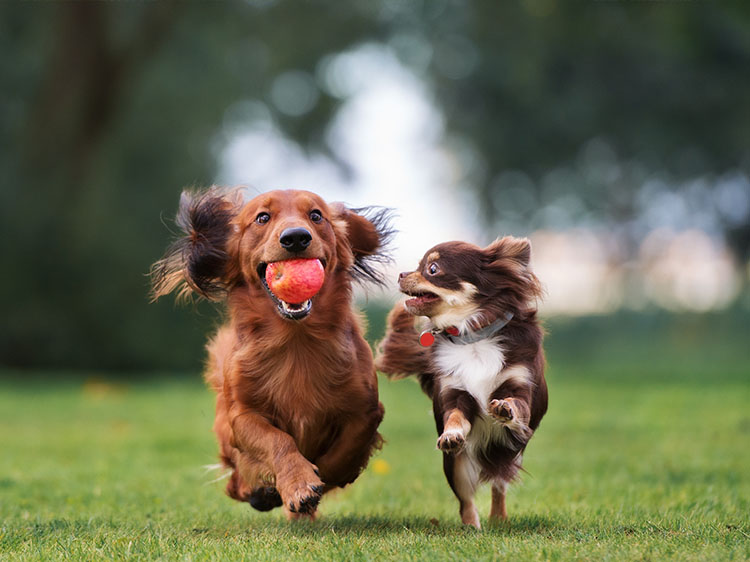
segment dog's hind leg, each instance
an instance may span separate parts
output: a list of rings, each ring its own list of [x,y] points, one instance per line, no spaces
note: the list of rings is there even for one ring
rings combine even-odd
[[[506,496],[507,483],[499,478],[492,482],[492,501],[490,515],[490,519],[496,521],[503,521],[507,520],[507,514],[505,502]]]
[[[359,417],[348,420],[340,432],[336,441],[321,457],[315,459],[315,463],[319,470],[320,476],[328,488],[333,487],[343,487],[353,482],[365,467],[374,451],[382,446],[382,439],[377,429],[384,416],[384,406],[377,401],[369,412],[363,412]]]
[[[444,470],[449,483],[460,504],[460,515],[463,524],[470,525],[478,529],[481,528],[478,511],[474,502],[475,493],[480,480],[480,469],[470,456],[463,452],[456,455],[444,453]]]

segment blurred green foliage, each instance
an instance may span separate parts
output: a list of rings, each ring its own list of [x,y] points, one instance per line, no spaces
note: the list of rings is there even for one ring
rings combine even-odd
[[[746,201],[750,186],[750,13],[747,3],[596,2],[568,3],[551,0],[530,0],[512,4],[497,2],[451,3],[436,23],[425,18],[415,35],[425,37],[435,54],[425,72],[444,111],[448,125],[468,159],[466,183],[476,188],[487,223],[500,223],[512,232],[549,228],[584,227],[614,229],[627,247],[639,243],[650,225],[642,215],[652,212],[676,215],[663,221],[678,228],[696,227],[723,234],[739,257],[750,258],[750,216],[733,217],[731,208],[716,212],[718,187],[740,175]],[[658,194],[678,195],[689,211],[671,205],[649,210]],[[471,70],[451,61],[475,59]]]
[[[427,2],[355,1],[256,1],[214,3],[0,3],[0,240],[4,265],[0,283],[3,317],[0,327],[0,364],[16,366],[62,366],[119,369],[189,367],[201,357],[205,329],[217,320],[211,306],[176,309],[170,301],[149,306],[147,272],[169,241],[162,219],[173,214],[181,187],[209,185],[215,176],[217,155],[232,132],[252,123],[252,117],[232,114],[236,102],[253,98],[265,103],[279,129],[310,151],[322,152],[346,166],[325,138],[327,124],[344,99],[333,94],[321,76],[321,61],[369,41],[384,44],[427,83],[448,124],[448,142],[465,161],[463,185],[472,187],[483,202],[488,224],[506,220],[512,226],[545,226],[533,209],[560,203],[559,189],[575,199],[568,219],[577,224],[631,224],[626,236],[642,227],[635,220],[638,182],[654,173],[666,182],[748,172],[750,164],[750,12],[744,4],[673,3],[563,3],[552,0],[530,0],[517,4],[439,0]],[[298,113],[271,101],[277,77],[296,70],[314,86],[314,102]],[[716,216],[737,255],[746,255],[750,233],[747,220],[730,223]],[[602,162],[620,174],[591,175]]]
[[[0,94],[0,172],[3,176],[0,206],[1,243],[5,266],[0,281],[4,318],[0,331],[0,364],[17,365],[134,368],[186,367],[202,356],[206,319],[166,301],[152,307],[148,302],[148,269],[159,258],[170,238],[163,218],[172,216],[182,187],[210,185],[215,171],[212,144],[223,123],[225,110],[236,100],[266,96],[270,80],[281,71],[297,67],[312,70],[320,55],[346,47],[363,33],[362,23],[346,11],[327,14],[325,19],[338,33],[310,32],[309,23],[321,14],[316,3],[285,4],[267,12],[247,4],[230,2],[209,4],[144,3],[140,4],[68,3],[39,5],[0,3],[1,66],[5,86]],[[314,140],[330,113],[323,102],[316,113],[284,123],[295,138]],[[210,307],[198,307],[200,312],[213,318]]]

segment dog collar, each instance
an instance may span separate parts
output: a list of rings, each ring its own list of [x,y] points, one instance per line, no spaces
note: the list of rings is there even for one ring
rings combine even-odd
[[[494,336],[512,320],[514,314],[507,312],[502,316],[483,328],[473,332],[460,333],[457,328],[451,326],[442,331],[435,328],[426,330],[421,333],[419,337],[419,343],[424,347],[429,347],[435,343],[436,336],[440,336],[455,344],[464,345],[475,343]]]

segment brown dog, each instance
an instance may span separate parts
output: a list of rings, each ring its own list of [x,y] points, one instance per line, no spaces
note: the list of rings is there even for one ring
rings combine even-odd
[[[484,480],[492,483],[492,519],[506,519],[505,490],[521,468],[522,454],[547,409],[547,389],[544,377],[543,333],[537,318],[535,302],[541,295],[540,283],[530,269],[530,245],[528,240],[505,237],[484,248],[461,242],[449,242],[434,247],[425,254],[416,271],[400,274],[399,288],[410,298],[395,307],[389,316],[387,332],[376,362],[378,369],[396,378],[416,374],[425,392],[432,400],[438,435],[437,447],[442,451],[446,478],[459,501],[462,522],[480,528],[480,522],[473,499],[477,486]],[[415,316],[429,317],[432,329],[419,334],[415,328]]]
[[[208,344],[209,358],[205,377],[217,394],[215,424],[222,462],[232,470],[226,493],[262,511],[283,505],[289,519],[304,514],[314,517],[322,493],[354,482],[382,441],[377,429],[385,411],[378,400],[377,381],[370,349],[363,337],[358,317],[351,308],[353,279],[381,282],[372,264],[385,259],[383,249],[391,235],[386,210],[370,210],[370,219],[340,204],[328,204],[313,193],[293,190],[264,193],[244,204],[240,192],[213,188],[199,195],[183,194],[176,222],[185,233],[152,268],[154,299],[175,290],[183,297],[192,292],[214,300],[226,298],[229,319]],[[325,269],[325,280],[319,292],[303,303],[286,303],[271,292],[263,278],[268,263],[299,258],[318,258]]]

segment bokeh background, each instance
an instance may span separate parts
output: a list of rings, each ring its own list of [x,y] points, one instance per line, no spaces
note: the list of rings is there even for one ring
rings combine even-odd
[[[0,555],[15,559],[294,559],[750,560],[750,2],[498,0],[238,0],[222,2],[0,2]],[[248,196],[274,188],[305,188],[354,206],[391,206],[396,229],[388,288],[356,293],[368,317],[370,342],[381,337],[386,312],[397,299],[396,273],[413,268],[427,247],[453,238],[484,244],[503,234],[527,235],[533,242],[533,265],[548,290],[543,305],[551,407],[525,454],[523,482],[509,488],[509,525],[476,533],[460,528],[455,499],[443,478],[429,402],[413,380],[380,380],[385,446],[354,485],[324,498],[316,525],[288,525],[278,510],[266,515],[225,497],[213,433],[213,396],[200,379],[206,337],[221,319],[221,308],[203,301],[179,307],[169,296],[151,305],[147,273],[175,235],[173,220],[182,188],[246,184]],[[491,497],[486,486],[477,496],[484,525]]]
[[[750,337],[748,280],[750,251],[750,13],[744,4],[645,2],[564,3],[553,0],[493,2],[358,0],[353,2],[252,0],[222,3],[0,3],[0,242],[2,246],[0,364],[17,374],[49,368],[117,372],[196,371],[201,363],[206,335],[220,314],[206,303],[179,308],[169,299],[149,305],[147,271],[169,242],[180,189],[221,183],[248,185],[248,195],[273,188],[304,188],[353,205],[382,205],[394,208],[396,229],[390,289],[359,295],[370,317],[372,340],[380,337],[384,312],[396,298],[396,272],[413,268],[425,248],[457,237],[482,245],[505,233],[531,237],[535,268],[548,289],[543,311],[549,327],[550,354],[643,353],[659,356],[664,346],[709,356]]]

